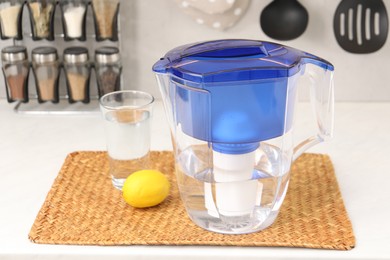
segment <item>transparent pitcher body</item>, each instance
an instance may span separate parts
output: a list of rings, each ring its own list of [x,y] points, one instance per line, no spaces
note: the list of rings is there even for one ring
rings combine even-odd
[[[236,83],[229,88],[241,88],[241,95],[254,98],[248,106],[243,106],[239,100],[235,102],[225,95],[218,95],[212,91],[229,91],[225,83],[223,89],[214,86],[209,90],[202,90],[191,87],[191,83],[179,80],[169,75],[159,74],[158,78],[171,128],[174,145],[176,175],[182,200],[190,218],[198,225],[210,231],[233,234],[254,232],[266,228],[274,222],[286,193],[289,180],[289,174],[293,156],[292,126],[297,87],[295,82],[298,75],[288,78]],[[224,131],[238,131],[231,136],[237,136],[236,140],[231,140],[227,143],[218,143],[218,135],[224,136]],[[241,150],[240,154],[231,154],[219,151],[218,146],[226,146],[236,150]],[[254,140],[251,131],[269,132],[259,140]],[[183,124],[184,119],[199,123],[203,121],[200,128],[187,122]],[[237,120],[224,122],[224,117],[237,117]],[[276,109],[267,109],[270,103],[262,103],[268,99]],[[217,142],[210,142],[211,137]],[[258,99],[256,95],[264,95]],[[266,120],[270,124],[262,124]],[[280,89],[275,93],[275,87]],[[247,143],[249,139],[254,142]]]

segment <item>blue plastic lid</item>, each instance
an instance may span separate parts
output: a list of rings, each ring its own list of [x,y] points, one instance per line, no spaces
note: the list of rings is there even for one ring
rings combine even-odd
[[[333,65],[326,61],[314,55],[289,47],[273,43],[253,40],[217,40],[181,46],[170,51],[153,66],[153,71],[157,73],[170,73],[182,79],[194,82],[203,83],[241,81],[285,77],[289,77],[300,71],[300,65],[307,63],[312,63],[325,69],[333,71]]]

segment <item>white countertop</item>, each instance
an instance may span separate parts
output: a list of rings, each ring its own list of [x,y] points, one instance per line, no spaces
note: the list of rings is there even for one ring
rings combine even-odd
[[[68,153],[79,150],[105,150],[105,145],[102,121],[98,112],[74,116],[58,116],[50,115],[42,116],[20,115],[13,112],[13,106],[0,99],[0,259],[150,259],[214,259],[315,259],[390,259],[390,103],[336,103],[335,136],[332,142],[321,144],[308,151],[326,153],[331,156],[347,210],[352,222],[356,239],[356,247],[349,251],[289,248],[262,248],[179,246],[123,246],[113,247],[46,245],[34,244],[28,240],[28,233],[43,202]],[[169,132],[161,102],[156,102],[152,134],[152,150],[164,150],[171,149]],[[310,107],[307,103],[299,106],[303,115],[309,114]],[[305,115],[303,121],[298,121],[298,128],[305,123]]]

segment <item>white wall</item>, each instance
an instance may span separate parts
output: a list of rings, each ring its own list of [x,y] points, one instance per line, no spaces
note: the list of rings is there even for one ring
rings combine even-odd
[[[127,0],[123,3],[122,14],[130,14],[122,16],[123,32],[123,51],[126,62],[126,76],[127,87],[147,90],[157,95],[159,95],[151,68],[154,63],[169,50],[179,45],[192,42],[215,39],[228,38],[245,38],[274,41],[267,37],[262,31],[259,24],[259,16],[264,7],[272,1],[262,0],[252,0],[248,11],[234,27],[224,32],[217,31],[207,27],[196,24],[193,20],[181,12],[174,0]],[[363,100],[390,101],[390,66],[389,62],[390,56],[390,35],[384,47],[375,53],[359,55],[346,52],[337,43],[333,33],[333,15],[340,0],[299,0],[309,11],[309,24],[305,33],[297,39],[290,41],[280,42],[315,54],[332,62],[335,66],[335,77],[336,99],[361,101]],[[384,0],[388,10],[390,17],[390,0]]]
[[[151,66],[169,50],[179,45],[200,41],[227,38],[244,38],[274,41],[266,36],[262,31],[259,24],[259,14],[271,0],[252,0],[248,11],[234,27],[224,32],[219,31],[197,24],[189,17],[182,13],[174,0],[121,0],[121,24],[122,52],[124,69],[125,89],[142,89],[153,93],[156,97],[160,97]],[[390,65],[388,61],[390,57],[390,37],[383,48],[374,53],[361,55],[348,53],[341,48],[337,43],[333,33],[333,15],[340,0],[299,0],[309,11],[309,24],[305,33],[297,39],[280,43],[310,52],[328,60],[334,64],[336,69],[335,77],[336,99],[340,101],[346,100],[361,101],[365,100],[374,101],[390,101]],[[1,76],[0,91],[0,96],[5,97],[5,88]],[[390,0],[384,0],[387,7],[390,17]],[[9,43],[0,41],[1,48]]]

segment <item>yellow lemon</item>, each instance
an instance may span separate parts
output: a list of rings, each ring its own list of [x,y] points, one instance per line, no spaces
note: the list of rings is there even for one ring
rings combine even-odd
[[[134,207],[141,208],[149,207],[157,205],[166,199],[169,193],[170,188],[170,184],[168,180],[164,174],[156,170],[143,170],[132,173],[126,180],[124,184],[122,189],[123,195],[124,200],[129,204]]]

